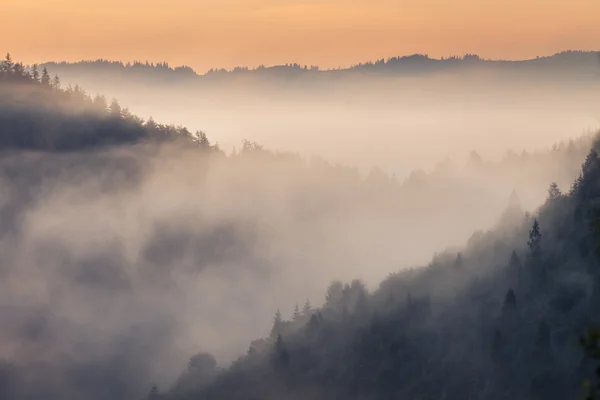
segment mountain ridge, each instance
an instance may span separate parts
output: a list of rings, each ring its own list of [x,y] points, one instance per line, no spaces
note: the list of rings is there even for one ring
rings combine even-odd
[[[362,62],[345,68],[327,69],[295,63],[290,63],[268,66],[261,65],[255,68],[244,67],[238,66],[230,69],[220,68],[212,68],[204,73],[198,73],[191,67],[186,65],[173,67],[166,62],[160,62],[156,63],[136,61],[131,62],[113,61],[102,59],[73,62],[46,62],[39,65],[55,70],[91,68],[125,72],[152,72],[165,76],[181,79],[197,78],[226,75],[255,74],[283,74],[298,73],[327,75],[356,72],[367,73],[415,74],[421,72],[434,72],[453,71],[458,68],[475,67],[509,69],[513,72],[515,68],[540,68],[547,71],[575,70],[579,68],[586,69],[600,64],[600,51],[589,51],[567,50],[547,56],[521,60],[503,60],[485,59],[473,54],[436,59],[424,54],[416,54],[383,58],[374,61]]]

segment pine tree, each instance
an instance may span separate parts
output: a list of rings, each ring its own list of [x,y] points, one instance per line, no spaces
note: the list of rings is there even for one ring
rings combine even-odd
[[[355,312],[360,316],[364,316],[368,311],[368,300],[367,302],[366,294],[364,290],[361,290],[358,294],[357,301],[356,299]]]
[[[94,98],[93,103],[95,109],[102,114],[107,112],[107,108],[108,108],[106,100],[104,96],[100,95],[96,95]]]
[[[315,332],[319,325],[319,318],[317,314],[312,314],[308,322],[307,327],[310,332]]]
[[[122,114],[121,106],[119,104],[116,99],[113,99],[111,103],[109,108],[109,112],[111,116],[116,118],[120,118]]]
[[[270,336],[272,340],[275,336],[280,334],[282,329],[283,321],[281,313],[279,309],[277,309],[277,310],[274,317],[273,324]]]
[[[530,268],[529,267],[531,280],[530,283],[536,286],[544,285],[547,278],[546,270],[542,262],[541,253],[541,243],[542,237],[537,219],[535,219],[532,228],[529,232],[529,237],[528,246],[530,250],[529,254]]]
[[[502,309],[502,314],[506,316],[506,315],[510,315],[515,312],[516,312],[517,308],[517,303],[515,294],[513,289],[509,289],[505,297],[505,300]]]
[[[307,317],[308,316],[311,314],[312,310],[312,306],[309,300],[307,299],[304,305],[302,312],[303,316]]]
[[[26,71],[25,67],[22,63],[18,62],[19,63],[14,63],[13,68],[13,76],[18,79],[25,77],[28,77],[29,75]]]
[[[600,327],[594,325],[589,327],[584,335],[580,339],[580,344],[584,349],[586,356],[596,362],[600,360]],[[600,366],[595,371],[596,376],[595,379],[595,383],[588,379],[585,383],[586,388],[588,393],[587,392],[586,400],[596,400],[600,398]]]
[[[274,347],[274,352],[275,360],[277,367],[287,367],[289,360],[289,353],[286,347],[281,334],[278,334]]]
[[[11,56],[10,53],[7,53],[5,59],[2,64],[2,69],[5,74],[11,76],[13,71],[14,64]]]
[[[513,250],[508,264],[508,278],[512,285],[515,285],[520,288],[522,276],[522,268],[520,260],[515,250]]]
[[[44,67],[43,70],[41,80],[41,84],[45,86],[50,86],[50,77],[49,75],[46,67]]]
[[[548,200],[553,200],[562,196],[562,194],[556,182],[552,182],[549,189],[548,190]]]
[[[293,315],[293,319],[294,321],[298,321],[301,316],[301,315],[298,304],[296,303],[294,308]]]
[[[521,268],[521,264],[517,254],[515,250],[513,250],[509,261],[509,268],[512,270],[518,270]]]
[[[412,308],[413,302],[412,297],[410,293],[411,292],[409,292],[406,297],[406,308],[410,310]]]
[[[32,66],[32,79],[35,81],[33,82],[39,83],[40,81],[40,76],[37,63]]]
[[[53,79],[51,84],[54,89],[59,90],[61,87],[61,83],[60,79],[58,75],[55,75]]]
[[[533,225],[529,233],[529,239],[527,243],[530,250],[530,255],[533,259],[537,261],[539,259],[541,250],[541,242],[542,236],[540,232],[538,220],[534,219]]]
[[[460,251],[457,255],[457,257],[454,263],[454,268],[460,270],[458,269],[462,269],[462,257]]]
[[[343,292],[343,284],[338,281],[333,281],[329,286],[327,291],[325,304],[328,307],[339,310],[340,302],[342,300]]]

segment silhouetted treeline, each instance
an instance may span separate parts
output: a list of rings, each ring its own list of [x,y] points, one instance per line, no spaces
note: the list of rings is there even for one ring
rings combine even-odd
[[[83,61],[73,63],[61,62],[53,62],[42,64],[50,70],[76,80],[85,79],[86,75],[96,74],[105,79],[150,79],[158,83],[169,81],[188,81],[192,78],[225,77],[229,75],[252,74],[275,78],[283,77],[324,75],[331,76],[350,73],[389,74],[419,74],[449,71],[479,69],[511,73],[525,72],[537,75],[551,74],[553,78],[556,73],[565,76],[571,74],[571,78],[581,78],[585,76],[597,76],[597,67],[600,60],[600,53],[591,51],[575,51],[571,50],[529,60],[516,61],[483,59],[476,54],[466,54],[462,56],[451,56],[438,59],[430,57],[426,54],[417,54],[365,62],[347,68],[321,69],[317,66],[294,63],[266,67],[261,65],[254,69],[241,66],[228,70],[223,68],[211,69],[204,74],[199,75],[189,66],[171,67],[165,62],[154,63],[137,61],[133,63],[107,60]]]
[[[0,150],[18,149],[37,150],[69,151],[96,148],[113,145],[138,143],[142,141],[152,141],[156,142],[180,140],[194,142],[203,147],[212,148],[203,132],[193,134],[183,127],[177,127],[158,124],[151,119],[145,121],[130,113],[127,108],[122,108],[115,99],[109,102],[101,95],[91,96],[78,86],[62,88],[59,76],[51,78],[45,66],[42,70],[35,65],[28,70],[20,62],[14,62],[8,53],[6,59],[0,63]]]

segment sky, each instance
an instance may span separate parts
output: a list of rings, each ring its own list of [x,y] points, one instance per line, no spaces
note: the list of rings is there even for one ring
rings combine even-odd
[[[476,53],[486,58],[521,59],[550,54],[567,49],[596,50],[600,47],[600,0],[278,0],[2,0],[0,8],[0,51],[10,51],[15,58],[26,63],[53,61],[92,59],[168,61],[172,65],[188,65],[201,72],[211,68],[284,64],[294,62],[328,68],[344,67],[360,62],[400,55],[423,53],[435,57]]]

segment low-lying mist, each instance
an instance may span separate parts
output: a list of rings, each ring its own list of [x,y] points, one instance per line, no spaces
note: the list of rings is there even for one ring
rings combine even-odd
[[[202,155],[193,147],[142,144],[86,153],[41,153],[19,152],[1,157],[2,274],[0,293],[3,304],[0,357],[8,362],[20,390],[39,395],[49,390],[69,398],[131,398],[147,391],[153,382],[167,388],[183,370],[190,356],[200,351],[212,352],[223,366],[245,352],[250,340],[267,335],[276,308],[281,304],[285,315],[308,298],[315,305],[321,305],[327,285],[334,279],[348,280],[359,278],[372,287],[391,272],[428,261],[433,253],[451,245],[462,245],[476,229],[486,229],[496,223],[514,188],[526,206],[534,207],[546,197],[547,181],[571,182],[590,142],[586,137],[545,152],[506,159],[503,163],[486,163],[474,154],[466,168],[443,164],[433,174],[417,173],[399,184],[375,168],[364,181],[356,170],[334,167],[319,159],[306,161],[295,155],[271,153],[250,142],[238,154],[227,157],[221,153]]]
[[[261,92],[233,89],[218,97],[216,90],[202,93],[161,87],[81,85],[93,93],[95,89],[117,97],[135,113],[206,130],[225,152],[210,146],[208,138],[142,121],[117,105],[28,76],[17,68],[0,88],[0,263],[0,398],[130,399],[146,393],[153,383],[168,388],[184,370],[191,355],[210,351],[223,367],[245,352],[251,340],[268,335],[277,307],[285,316],[308,299],[315,306],[321,305],[330,281],[361,279],[371,290],[391,272],[427,263],[435,252],[466,243],[474,232],[496,226],[514,190],[525,210],[533,210],[546,199],[551,181],[566,192],[579,173],[592,139],[586,136],[558,143],[561,139],[579,135],[586,126],[582,117],[595,101],[588,92],[569,90],[556,102],[545,101],[542,89],[529,95],[518,86],[493,86],[498,89],[453,93],[449,85],[399,85],[378,93],[373,87],[345,85],[344,93],[315,89]],[[164,139],[176,130],[185,142]]]
[[[510,149],[526,149],[530,151],[549,147],[554,143],[572,137],[573,133],[596,128],[600,120],[599,106],[600,77],[581,74],[578,81],[577,69],[568,75],[538,77],[535,72],[523,74],[482,70],[451,71],[419,75],[365,75],[359,72],[335,75],[337,71],[315,73],[313,77],[291,74],[269,70],[225,75],[214,78],[204,76],[182,81],[143,80],[139,81],[124,79],[100,72],[92,74],[93,68],[79,70],[50,65],[50,72],[58,71],[66,84],[79,84],[91,93],[100,93],[116,97],[133,112],[145,118],[152,116],[156,121],[184,125],[191,129],[201,129],[227,153],[237,147],[243,139],[259,142],[268,148],[299,153],[304,156],[321,156],[332,162],[355,166],[364,171],[375,165],[402,178],[415,169],[430,170],[438,161],[447,157],[461,161],[474,149],[487,159],[498,160]]]

